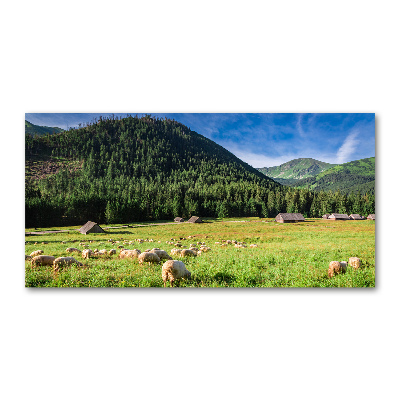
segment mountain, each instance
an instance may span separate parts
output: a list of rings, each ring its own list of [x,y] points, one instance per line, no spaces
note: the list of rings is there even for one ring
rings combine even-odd
[[[283,180],[283,184],[288,179],[292,180],[296,180],[315,176],[324,171],[335,166],[337,164],[331,164],[323,162],[310,158],[298,158],[300,159],[295,159],[278,166],[266,168],[259,168],[258,170],[268,176],[279,182],[279,181]]]
[[[136,117],[103,119],[78,129],[73,129],[48,136],[26,136],[26,226],[52,226],[83,223],[88,220],[111,223],[158,219],[172,219],[177,216],[186,218],[192,215],[207,216],[261,216],[270,192],[283,187],[219,145],[176,121],[145,116],[140,118]]]
[[[339,190],[344,193],[375,193],[375,157],[371,157],[364,159],[358,160],[334,166],[323,171],[313,176],[301,179],[293,179],[287,180],[277,179],[277,181],[287,186],[302,188],[307,188],[316,191],[335,191]]]
[[[62,129],[57,127],[53,127],[41,126],[35,125],[26,120],[25,121],[25,133],[33,136],[36,135],[42,135],[58,133],[65,131]]]

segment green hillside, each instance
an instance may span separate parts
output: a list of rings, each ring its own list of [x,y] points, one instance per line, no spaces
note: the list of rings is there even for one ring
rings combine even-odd
[[[343,193],[354,193],[358,192],[363,193],[375,193],[375,157],[371,157],[338,165],[324,171],[313,177],[303,179],[286,181],[282,180],[277,180],[282,184],[293,187],[308,188],[317,191],[335,191],[339,190]]]
[[[291,179],[301,179],[315,176],[324,171],[336,165],[323,162],[310,158],[298,158],[285,163],[279,166],[271,167],[259,168],[258,170],[263,173],[267,176],[273,178],[274,180]]]
[[[35,125],[26,120],[25,121],[25,133],[31,135],[31,136],[38,135],[44,135],[58,133],[65,131],[62,129],[57,127],[53,127],[41,126]]]
[[[25,135],[26,172],[25,179],[25,205],[26,227],[70,226],[84,224],[89,220],[109,224],[151,220],[171,220],[178,216],[185,218],[195,215],[202,217],[274,217],[280,212],[299,212],[310,217],[318,217],[328,207],[331,212],[351,212],[374,213],[374,198],[358,196],[351,198],[339,193],[329,193],[321,202],[315,193],[307,189],[296,189],[280,185],[214,142],[176,121],[147,115],[143,117],[111,118],[100,118],[98,122],[88,124],[83,127],[50,135]]]

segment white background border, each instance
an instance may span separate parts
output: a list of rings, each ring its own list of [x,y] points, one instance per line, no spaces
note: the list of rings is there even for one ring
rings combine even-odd
[[[394,249],[398,249],[398,235],[382,217],[397,210],[391,190],[397,183],[398,150],[399,37],[398,6],[393,2],[352,1],[220,2],[155,1],[106,3],[74,0],[67,3],[17,1],[4,5],[0,30],[2,41],[1,99],[2,103],[2,205],[1,352],[1,397],[8,399],[160,398],[176,399],[231,398],[316,399],[393,398],[398,391],[398,340],[399,266]],[[207,290],[37,290],[24,288],[23,253],[24,205],[24,112],[376,112],[377,185],[377,273],[375,289],[331,290],[327,289]]]

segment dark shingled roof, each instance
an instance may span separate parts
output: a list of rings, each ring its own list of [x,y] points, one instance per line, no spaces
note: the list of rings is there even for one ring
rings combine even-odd
[[[103,229],[96,223],[91,221],[89,221],[79,229],[79,232],[83,234],[92,233],[105,233]]]
[[[194,216],[193,216],[186,222],[193,223],[201,223],[203,222],[200,217]]]
[[[329,216],[329,219],[336,219],[347,220],[351,218],[346,214],[343,214],[333,213]]]
[[[362,220],[363,218],[358,214],[351,214],[350,217],[350,219],[357,220]]]
[[[300,213],[279,213],[276,217],[275,219],[278,219],[288,221],[305,221],[304,216]]]

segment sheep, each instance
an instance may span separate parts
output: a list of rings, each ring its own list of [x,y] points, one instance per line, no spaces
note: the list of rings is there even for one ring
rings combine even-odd
[[[106,255],[108,253],[106,249],[102,249],[96,253],[99,255]]]
[[[189,247],[189,251],[190,250],[197,252],[200,250],[196,247]]]
[[[117,248],[120,249],[124,248],[124,246],[122,245],[118,245]]]
[[[120,252],[119,257],[120,259],[129,258],[138,258],[138,257],[141,253],[139,249],[129,250],[125,249]]]
[[[345,273],[347,268],[347,263],[345,262],[331,261],[329,265],[328,272],[328,277],[331,278],[335,275],[341,273]]]
[[[164,284],[164,288],[168,279],[172,288],[175,281],[179,282],[180,278],[191,279],[191,273],[186,269],[185,265],[182,261],[174,260],[168,260],[163,264],[162,269],[162,277]]]
[[[29,255],[25,255],[25,261],[33,259],[31,258],[33,257]]]
[[[156,248],[153,249],[149,251],[156,254],[160,259],[161,260],[165,259],[170,260],[172,259],[168,254],[166,251]]]
[[[250,244],[249,247],[253,248],[258,247],[256,244]]]
[[[197,252],[196,252],[192,250],[187,249],[183,249],[180,254],[180,257],[186,257],[190,256],[191,257],[195,257],[197,256]]]
[[[72,264],[76,264],[78,266],[83,266],[83,264],[77,261],[75,258],[71,257],[60,257],[56,259],[55,259],[53,263],[54,268],[54,272],[56,272],[60,270],[61,268],[71,266]]]
[[[69,253],[76,252],[81,253],[81,252],[80,250],[76,248],[70,248],[72,247],[68,248],[67,247],[66,252]]]
[[[110,250],[109,250],[108,254],[111,255],[117,254],[116,253],[116,249],[112,249]]]
[[[175,245],[174,243],[175,247],[182,247],[182,244],[180,243],[175,243]]]
[[[82,251],[82,257],[85,259],[89,259],[92,254],[92,251],[90,249],[86,249]]]
[[[361,262],[360,258],[356,257],[351,257],[350,256],[349,261],[350,266],[354,268],[355,269],[356,269],[360,268],[361,264]]]
[[[204,245],[202,245],[201,247],[200,245],[200,249],[202,252],[206,252],[211,251],[211,248],[208,247]]]
[[[151,262],[158,263],[161,261],[157,254],[150,252],[142,252],[138,257],[140,265],[141,264],[145,262]]]
[[[173,248],[171,251],[171,255],[178,255],[180,254],[182,250],[177,248]]]
[[[33,257],[31,261],[31,267],[34,268],[38,266],[54,265],[53,264],[55,258],[54,256],[44,255],[39,255],[34,257]]]
[[[36,256],[44,253],[44,251],[42,250],[35,250],[37,251],[33,251],[30,255],[31,257],[35,257]]]

